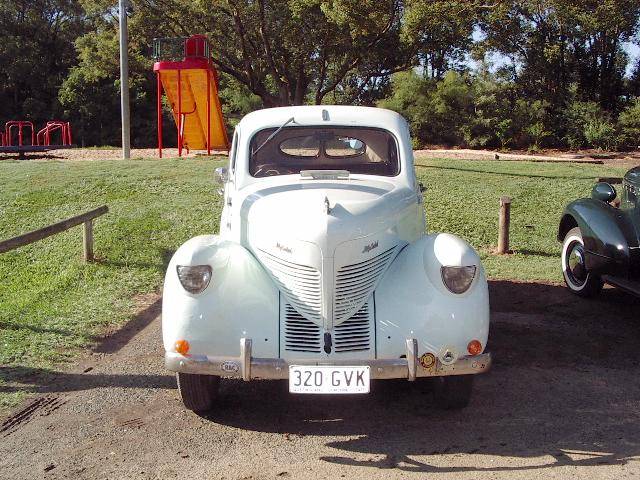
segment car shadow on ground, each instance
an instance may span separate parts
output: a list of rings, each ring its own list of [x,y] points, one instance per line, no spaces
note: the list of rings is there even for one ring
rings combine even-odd
[[[83,373],[62,372],[43,368],[17,367],[10,367],[0,366],[0,377],[14,380],[5,384],[0,384],[0,392],[11,393],[22,391],[40,394],[58,393],[88,390],[96,388],[123,388],[146,389],[173,389],[177,387],[174,375],[122,374],[93,374],[91,367]]]
[[[640,328],[640,300],[613,289],[607,289],[596,300],[586,300],[573,296],[560,286],[497,281],[491,282],[492,322],[489,349],[494,355],[494,368],[489,374],[476,378],[474,396],[469,407],[460,411],[441,411],[433,405],[428,382],[389,381],[373,383],[371,395],[359,397],[296,396],[288,394],[286,382],[253,382],[223,381],[220,407],[204,418],[214,422],[243,429],[283,434],[294,442],[299,436],[327,437],[326,445],[336,450],[334,455],[322,457],[324,461],[344,465],[395,468],[412,472],[444,472],[533,470],[565,466],[588,466],[624,464],[640,455],[640,384],[638,380]],[[438,459],[441,454],[460,456],[456,466]],[[498,456],[500,461],[487,460],[483,455]]]

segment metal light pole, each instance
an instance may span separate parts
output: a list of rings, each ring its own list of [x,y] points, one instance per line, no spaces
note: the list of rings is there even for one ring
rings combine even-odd
[[[120,27],[119,32],[120,54],[120,69],[121,91],[121,114],[122,136],[122,153],[123,159],[130,159],[130,118],[128,64],[128,32],[126,6],[127,0],[119,0],[119,21]]]

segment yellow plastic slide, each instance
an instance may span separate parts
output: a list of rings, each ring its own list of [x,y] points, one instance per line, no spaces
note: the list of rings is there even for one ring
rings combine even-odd
[[[207,106],[209,106],[211,149],[227,150],[229,145],[224,123],[221,105],[218,94],[218,89],[213,70],[204,68],[186,68],[180,70],[181,102],[180,110],[182,114],[182,131],[183,147],[192,150],[207,150]],[[163,69],[158,71],[163,87],[171,106],[175,124],[179,125],[178,69]],[[209,105],[207,104],[207,76],[209,76]]]

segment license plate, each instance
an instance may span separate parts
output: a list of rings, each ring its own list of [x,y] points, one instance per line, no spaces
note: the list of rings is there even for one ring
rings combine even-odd
[[[289,390],[291,393],[310,394],[350,394],[369,393],[370,389],[370,366],[297,366],[293,365],[289,367]]]

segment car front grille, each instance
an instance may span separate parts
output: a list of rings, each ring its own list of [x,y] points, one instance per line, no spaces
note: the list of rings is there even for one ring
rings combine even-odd
[[[334,328],[332,335],[333,353],[361,352],[371,350],[374,341],[372,332],[374,319],[374,314],[371,301],[367,301],[353,316]],[[285,351],[290,352],[322,353],[324,348],[323,331],[319,326],[307,319],[299,313],[290,304],[286,303],[283,310],[284,321],[283,336]]]
[[[396,251],[396,247],[393,247],[366,261],[340,267],[337,271],[335,279],[335,290],[333,316],[334,324],[338,323],[345,319],[350,317],[362,307],[364,303],[370,296],[377,285],[378,281],[392,260]]]
[[[371,327],[373,319],[372,310],[367,302],[350,318],[334,328],[333,343],[335,353],[345,352],[364,351],[370,350],[371,346]]]
[[[322,337],[320,327],[314,323],[308,320],[299,313],[291,305],[286,304],[284,308],[284,314],[285,318],[284,327],[285,350],[291,352],[299,352],[320,353],[322,348]]]
[[[321,301],[322,297],[321,290],[321,273],[313,267],[297,264],[277,257],[261,249],[260,256],[263,264],[271,274],[278,287],[292,307],[303,317],[315,323],[321,324]]]

